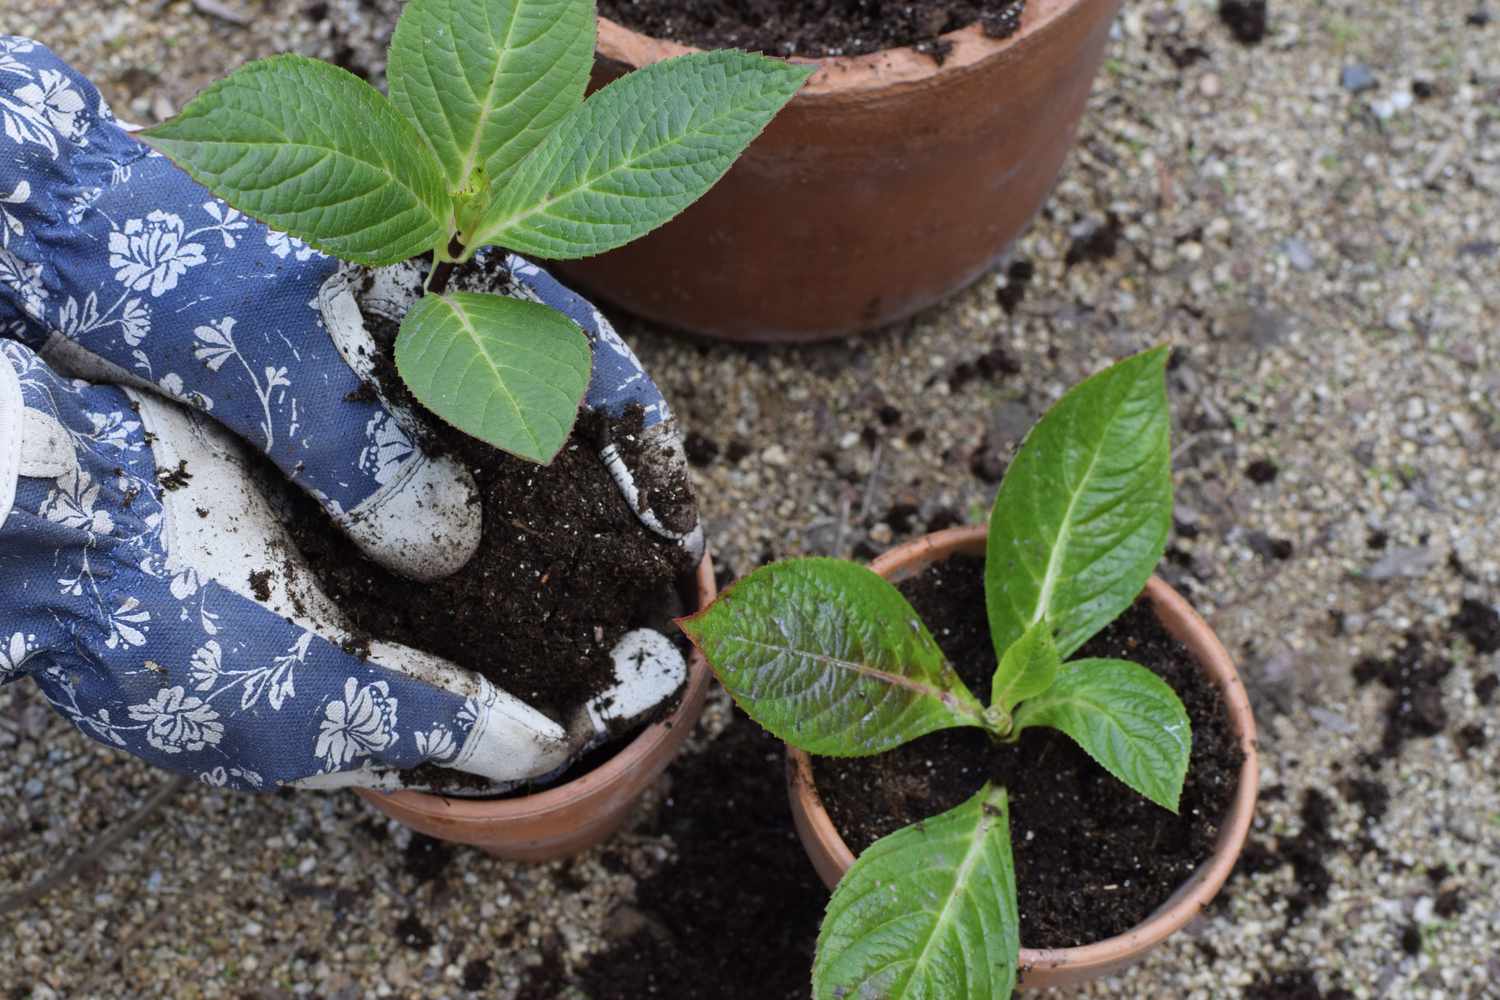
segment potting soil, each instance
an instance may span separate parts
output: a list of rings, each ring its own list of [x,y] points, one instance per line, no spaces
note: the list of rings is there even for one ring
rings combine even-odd
[[[599,0],[599,13],[644,34],[705,48],[738,48],[770,54],[815,57],[862,54],[914,45],[940,59],[948,51],[938,36],[978,23],[989,37],[1006,38],[1018,31],[1025,0]]]

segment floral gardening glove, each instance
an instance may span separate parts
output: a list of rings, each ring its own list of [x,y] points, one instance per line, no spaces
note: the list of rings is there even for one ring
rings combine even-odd
[[[363,392],[371,346],[353,293],[367,291],[366,310],[398,314],[410,289],[411,265],[369,273],[344,266],[230,209],[117,126],[94,88],[44,48],[22,38],[0,38],[0,182],[0,338],[0,384],[16,379],[0,403],[0,681],[31,674],[58,708],[89,734],[166,766],[246,789],[286,783],[393,785],[389,770],[433,760],[507,784],[557,770],[604,729],[603,712],[629,719],[674,691],[643,683],[580,708],[570,733],[474,676],[414,650],[376,645],[367,663],[342,651],[343,619],[312,586],[239,462],[240,446],[217,427],[135,390],[143,388],[191,406],[266,455],[292,480],[312,494],[373,559],[418,579],[457,571],[472,554],[480,529],[466,470],[417,448],[404,413]],[[507,292],[551,304],[577,321],[598,349],[586,405],[615,418],[639,403],[653,447],[628,450],[679,474],[683,463],[675,423],[654,384],[598,312],[533,266],[512,257]],[[703,546],[695,510],[652,511],[629,464],[608,446],[601,455],[644,524],[697,554]],[[655,633],[632,633],[617,651],[617,666],[654,657],[681,658]],[[89,385],[60,377],[52,369],[116,385]],[[191,479],[172,475],[190,455]]]
[[[685,671],[679,651],[658,632],[629,633],[614,650],[619,687],[580,709],[568,731],[479,677],[417,650],[381,642],[356,649],[342,617],[318,589],[245,465],[242,444],[201,415],[134,389],[61,378],[26,345],[0,339],[0,683],[31,675],[54,707],[87,734],[164,767],[192,773],[213,784],[262,789],[284,784],[396,786],[393,770],[430,762],[480,775],[501,787],[554,773],[603,735],[611,718],[630,718],[674,692]]]

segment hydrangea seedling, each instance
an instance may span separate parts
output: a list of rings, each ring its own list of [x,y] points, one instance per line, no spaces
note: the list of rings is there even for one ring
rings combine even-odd
[[[1113,659],[1066,659],[1136,600],[1163,554],[1171,523],[1170,425],[1165,386],[1165,346],[1117,363],[1073,388],[1030,431],[1005,475],[990,516],[984,578],[987,612],[998,662],[987,707],[967,689],[911,606],[894,586],[864,566],[833,559],[797,559],[765,566],[734,585],[710,607],[680,623],[743,710],[773,734],[813,754],[861,757],[887,751],[934,730],[972,725],[1011,742],[1029,727],[1050,726],[1070,736],[1116,779],[1176,813],[1191,751],[1190,723],[1182,703],[1167,684],[1142,665]],[[845,998],[1002,1000],[1015,989],[1020,942],[1006,789],[987,783],[972,799],[941,815],[882,838],[860,856],[835,889],[824,918],[813,971],[814,1000]]]
[[[532,461],[550,462],[570,435],[590,375],[591,355],[585,335],[569,319],[540,304],[497,296],[444,292],[451,269],[488,245],[551,259],[583,258],[626,244],[667,222],[710,188],[801,86],[813,68],[731,50],[686,55],[636,70],[584,99],[594,51],[597,18],[593,0],[410,0],[395,27],[388,58],[389,97],[334,65],[289,54],[249,63],[196,96],[177,117],[143,133],[144,139],[231,206],[342,260],[377,267],[432,252],[427,294],[405,315],[395,344],[396,367],[414,395],[434,413],[466,433]]]

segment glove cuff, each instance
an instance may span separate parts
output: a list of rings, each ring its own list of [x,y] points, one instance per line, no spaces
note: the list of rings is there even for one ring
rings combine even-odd
[[[4,351],[0,349],[0,525],[4,524],[13,507],[20,472],[24,407],[18,376]]]

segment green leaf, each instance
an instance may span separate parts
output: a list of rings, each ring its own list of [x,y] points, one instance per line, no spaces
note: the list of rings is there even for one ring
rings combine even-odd
[[[842,560],[811,558],[781,562],[760,568],[734,585],[705,610],[678,623],[714,668],[725,687],[747,713],[776,736],[811,753],[833,756],[860,756],[881,753],[937,729],[982,724],[982,707],[960,680],[913,609],[895,587],[865,567]]]
[[[1043,693],[1054,683],[1062,663],[1052,640],[1050,626],[1044,621],[1034,625],[1018,640],[1006,649],[993,678],[991,706],[999,706],[1009,714],[1018,703]]]
[[[216,195],[243,212],[341,259],[369,265],[393,264],[448,242],[453,208],[438,163],[423,139],[381,94],[342,68],[294,55],[282,55],[250,63],[204,90],[174,118],[141,134],[143,138]]]
[[[517,456],[548,464],[568,438],[590,378],[591,348],[580,328],[557,310],[532,302],[475,293],[426,294],[403,318],[394,352],[399,373],[415,396],[436,415],[466,433]]]
[[[1038,622],[1050,622],[1059,655],[1064,659],[1135,601],[1163,554],[1171,523],[1170,423],[1165,388],[1166,347],[1136,355],[1095,375],[1068,392],[1028,434],[1001,485],[990,520],[985,575],[986,602],[993,642],[999,656]]]
[[[1072,738],[1105,769],[1134,790],[1176,813],[1191,751],[1191,727],[1186,711],[1173,689],[1147,668],[1127,661],[1106,659],[1084,659],[1067,664],[1047,693],[1024,703],[1016,713],[1016,732],[1042,724],[1060,730]]]
[[[464,235],[470,247],[494,243],[515,251],[553,259],[570,259],[597,254],[632,241],[663,224],[696,200],[714,184],[809,76],[813,68],[731,50],[686,55],[644,67],[604,87],[558,125],[496,192],[476,232]]]
[[[1021,949],[1006,789],[986,785],[976,796],[944,814],[907,827],[876,842],[861,855],[839,883],[829,903],[819,937],[813,973],[814,1000],[956,1000],[1004,1000],[1013,994]]]
[[[593,0],[411,0],[399,18],[391,44],[388,73],[391,100],[430,143],[443,167],[451,191],[484,190],[484,180],[499,182],[562,118],[581,104],[593,59],[596,22]]]

